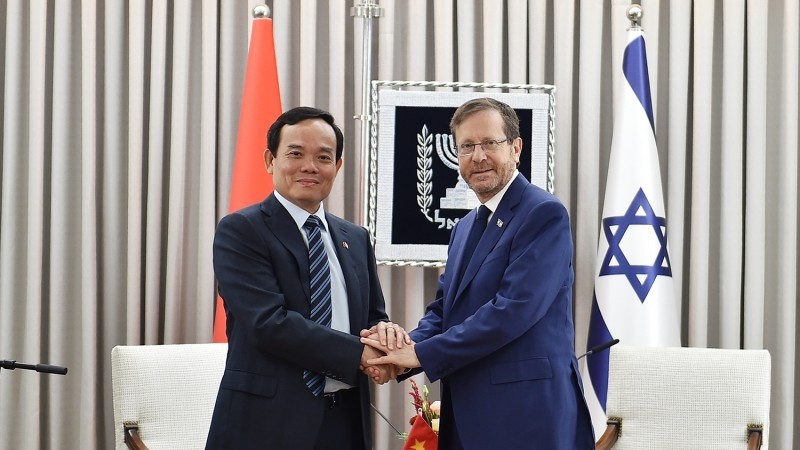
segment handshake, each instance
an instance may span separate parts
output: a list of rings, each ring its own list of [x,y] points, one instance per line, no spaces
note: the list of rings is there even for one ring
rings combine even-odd
[[[364,347],[359,368],[377,384],[383,384],[395,378],[406,371],[421,366],[414,349],[415,344],[404,329],[398,325],[391,322],[381,322],[371,328],[362,330],[360,334]]]

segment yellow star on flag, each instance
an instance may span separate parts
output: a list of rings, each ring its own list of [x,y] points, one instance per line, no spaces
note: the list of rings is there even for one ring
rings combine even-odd
[[[425,445],[426,441],[420,441],[416,439],[415,438],[415,443],[411,448],[415,450],[426,450],[425,447]]]

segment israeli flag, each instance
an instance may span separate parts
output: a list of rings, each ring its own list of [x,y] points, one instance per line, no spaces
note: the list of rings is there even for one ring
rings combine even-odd
[[[595,288],[586,350],[613,339],[619,339],[621,345],[642,346],[680,346],[680,331],[667,242],[666,217],[656,143],[644,38],[640,27],[632,27],[629,31],[614,106],[614,125],[608,174],[598,248]],[[609,350],[588,355],[583,371],[585,392],[597,438],[606,428],[605,408],[607,395]]]

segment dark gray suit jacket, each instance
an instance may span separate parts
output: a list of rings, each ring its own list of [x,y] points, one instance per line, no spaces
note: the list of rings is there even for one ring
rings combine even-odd
[[[358,387],[361,395],[361,420],[364,429],[365,448],[371,448],[368,378],[358,370],[363,347],[358,338],[359,331],[387,318],[373,250],[367,230],[330,214],[325,215],[345,280],[349,305],[350,335],[315,323],[309,319],[310,303],[308,251],[296,223],[273,194],[264,201],[228,215],[219,222],[214,239],[213,258],[219,292],[224,301],[227,318],[228,357],[211,423],[207,445],[207,449],[284,449],[299,450],[312,449],[323,417],[324,399],[313,396],[303,380],[303,370],[308,369]]]

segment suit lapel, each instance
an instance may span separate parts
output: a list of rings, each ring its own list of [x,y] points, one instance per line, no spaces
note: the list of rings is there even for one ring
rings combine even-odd
[[[452,255],[449,254],[447,268],[446,272],[452,272],[452,280],[456,280],[461,273],[465,270],[464,265],[468,263],[464,258],[464,253],[467,240],[474,222],[477,218],[476,210],[473,209],[463,218],[458,222],[457,228],[454,232],[458,231],[458,235],[453,237],[451,244],[451,249],[455,249]]]
[[[456,298],[460,297],[466,287],[477,274],[486,257],[495,246],[504,232],[507,228],[506,224],[510,222],[515,214],[514,209],[519,204],[523,192],[528,182],[523,176],[518,175],[509,187],[499,205],[497,209],[492,215],[485,231],[478,243],[474,253],[469,261],[462,261],[457,265],[460,267],[467,263],[464,274],[458,287],[456,293]]]
[[[358,287],[360,285],[357,276],[357,268],[354,260],[349,248],[351,244],[351,239],[349,231],[341,224],[339,219],[326,213],[326,220],[330,228],[329,232],[335,249],[337,253],[337,258],[344,277],[349,311],[350,323],[350,329],[352,333],[355,328],[353,323],[361,323],[360,312],[361,300]]]
[[[309,265],[308,250],[295,221],[294,221],[289,213],[272,194],[261,203],[261,209],[264,214],[264,219],[267,226],[284,246],[293,256],[297,264],[297,270],[302,287],[307,298],[310,302],[309,273]]]

